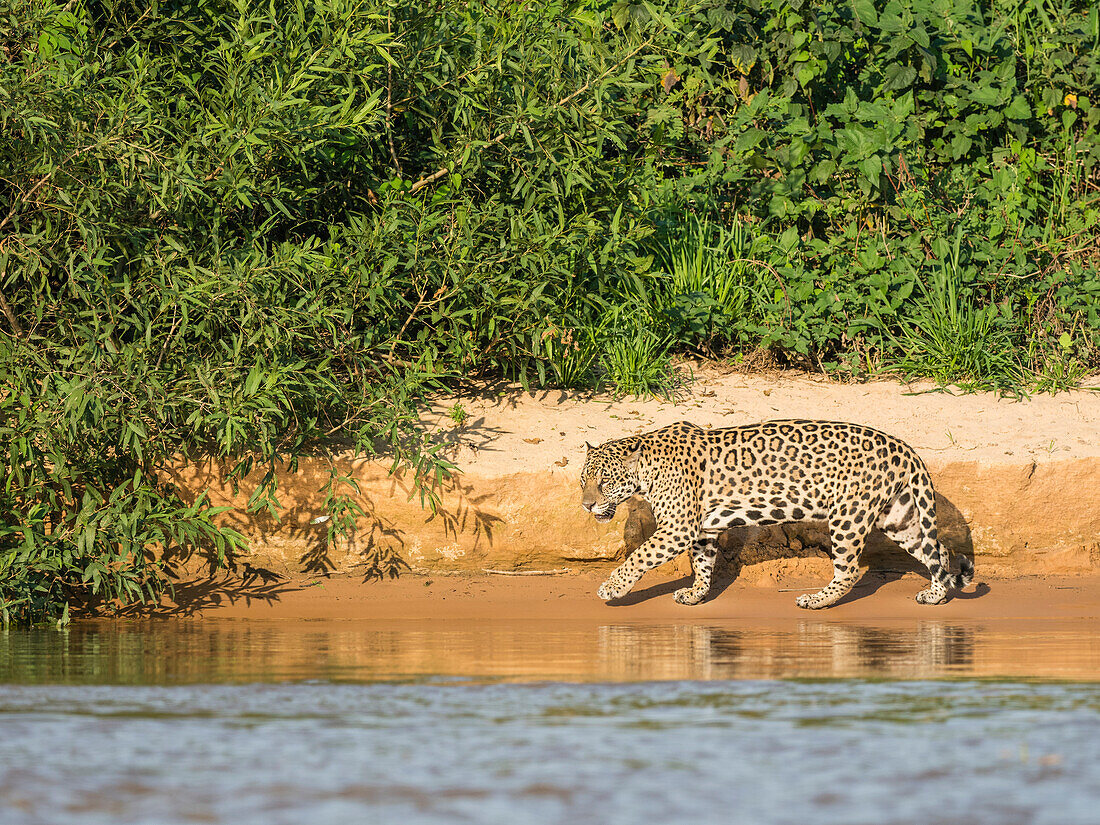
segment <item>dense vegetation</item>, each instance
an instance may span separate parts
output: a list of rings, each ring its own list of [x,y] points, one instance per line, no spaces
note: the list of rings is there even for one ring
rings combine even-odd
[[[347,448],[389,456],[430,486],[447,467],[417,428],[417,399],[426,390],[484,377],[642,393],[668,388],[670,354],[690,352],[736,359],[765,352],[783,362],[852,377],[887,370],[1012,393],[1069,386],[1100,363],[1100,252],[1096,243],[1100,173],[1100,21],[1087,0],[744,0],[411,3],[332,0],[0,0],[0,498],[0,613],[5,622],[62,615],[68,601],[91,594],[116,605],[155,596],[166,581],[165,558],[202,547],[223,554],[240,543],[204,501],[185,503],[160,471],[174,455],[217,454],[233,479],[262,469],[251,506],[279,512],[274,468],[307,453]],[[355,483],[334,473],[329,488],[333,536],[361,515],[348,497]]]

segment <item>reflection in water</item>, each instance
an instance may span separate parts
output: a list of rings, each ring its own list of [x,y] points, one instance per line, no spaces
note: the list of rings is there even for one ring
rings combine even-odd
[[[1019,677],[1100,680],[1100,629],[1095,621],[1029,623],[1025,625],[896,621],[870,625],[819,621],[662,625],[543,622],[447,621],[366,622],[350,621],[159,621],[85,622],[62,631],[42,629],[0,631],[0,682],[47,683],[156,684],[295,681],[370,682],[426,679],[622,681],[683,679]]]
[[[918,622],[915,627],[891,628],[818,622],[800,622],[792,631],[784,632],[705,626],[650,627],[625,625],[601,627],[601,657],[615,679],[683,678],[683,673],[701,679],[817,678],[823,677],[934,678],[974,674],[974,637],[982,633],[966,626],[947,625],[937,622]]]

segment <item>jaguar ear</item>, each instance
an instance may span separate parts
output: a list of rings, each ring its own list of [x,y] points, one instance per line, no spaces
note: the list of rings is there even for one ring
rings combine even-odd
[[[590,451],[597,449],[596,446],[591,444],[590,442],[586,441],[585,444],[587,450]]]
[[[639,444],[635,449],[625,455],[623,461],[626,467],[631,470],[635,470],[637,468],[640,458],[642,450],[642,446]]]

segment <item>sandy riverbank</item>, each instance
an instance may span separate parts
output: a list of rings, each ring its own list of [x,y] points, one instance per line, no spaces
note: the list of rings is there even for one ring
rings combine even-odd
[[[167,602],[159,614],[214,619],[289,619],[450,620],[575,620],[601,622],[703,623],[711,621],[810,619],[829,622],[880,620],[1004,621],[1067,620],[1096,622],[1100,630],[1100,575],[1059,576],[994,579],[978,575],[976,582],[942,606],[917,605],[913,597],[926,583],[917,573],[895,574],[870,571],[840,604],[822,611],[804,611],[794,604],[797,593],[821,587],[828,578],[797,576],[780,588],[720,580],[710,598],[700,606],[679,606],[670,594],[687,580],[675,573],[650,572],[627,598],[618,603],[605,603],[594,595],[602,576],[591,573],[549,576],[454,575],[434,576],[406,575],[394,580],[365,582],[356,576],[298,577],[267,582],[229,577],[196,580],[178,585],[176,602]]]

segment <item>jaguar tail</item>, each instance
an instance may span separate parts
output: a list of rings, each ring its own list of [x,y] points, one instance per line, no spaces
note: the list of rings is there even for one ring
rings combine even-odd
[[[952,577],[952,586],[956,589],[961,589],[968,585],[972,582],[975,571],[973,560],[967,556],[959,555],[959,572]]]

